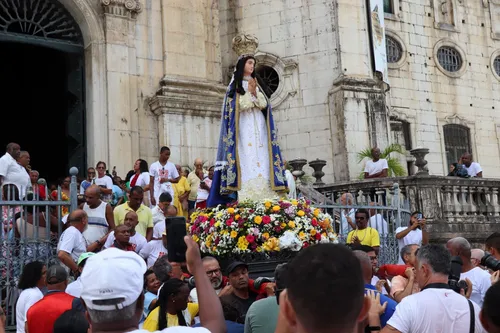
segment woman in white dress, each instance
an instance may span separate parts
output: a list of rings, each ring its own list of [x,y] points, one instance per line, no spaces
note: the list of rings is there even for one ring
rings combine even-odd
[[[230,193],[238,192],[238,202],[277,198],[279,192],[286,192],[286,182],[285,171],[277,138],[277,131],[274,125],[271,107],[268,99],[271,93],[263,82],[255,73],[256,60],[254,55],[258,42],[255,37],[244,35],[233,38],[233,48],[239,55],[238,61],[232,80],[228,87],[223,105],[221,131],[215,171],[209,198],[207,203],[208,207],[213,207],[219,204],[231,201]]]

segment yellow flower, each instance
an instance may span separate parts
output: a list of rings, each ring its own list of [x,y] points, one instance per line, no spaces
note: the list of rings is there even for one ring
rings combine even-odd
[[[220,225],[220,222],[218,222],[220,221],[216,222],[214,226],[217,227],[221,226]]]
[[[282,227],[280,228],[286,228],[287,224],[284,222],[282,222],[280,226]]]
[[[317,217],[319,216],[320,212],[320,210],[319,209],[315,209],[313,213],[314,216]]]
[[[315,236],[317,232],[316,229],[311,229],[310,234],[313,236]]]
[[[241,250],[246,250],[249,244],[245,237],[244,236],[240,236],[238,240],[237,247]]]
[[[236,214],[234,218],[236,221],[240,219],[241,216],[238,214]]]
[[[231,235],[230,233],[231,238],[236,238],[238,234],[237,232],[233,230],[232,232],[231,230]]]
[[[218,219],[222,218],[223,214],[222,212],[219,212],[216,217]]]
[[[263,244],[262,248],[266,251],[271,252],[278,251],[280,250],[279,245],[279,241],[278,239],[273,237],[274,238],[271,238]]]
[[[294,200],[291,201],[291,203],[293,206],[297,206],[298,205],[298,201],[294,199]]]
[[[214,252],[216,251],[216,247],[215,245],[212,249],[213,253]]]
[[[306,234],[305,233],[301,231],[299,234],[299,238],[302,240],[304,240],[306,238]]]
[[[270,203],[272,202],[266,201],[265,204],[265,208],[268,209],[270,208],[272,204]]]
[[[270,236],[269,233],[266,232],[262,234],[262,237],[267,240],[267,238],[268,240]]]
[[[262,252],[263,251],[262,247],[257,247],[256,250],[256,252]]]
[[[262,217],[260,216],[255,216],[254,218],[254,222],[259,225],[262,223]]]
[[[305,215],[305,212],[301,210],[300,209],[297,213],[298,216],[301,217]]]
[[[322,233],[322,236],[326,238],[327,238],[327,234],[326,233]]]
[[[209,247],[213,244],[212,243],[211,241],[207,239],[205,242],[205,244],[208,248]]]
[[[227,212],[230,214],[234,214],[235,210],[235,209],[231,207],[227,209]]]
[[[199,237],[197,235],[193,235],[192,238],[195,242],[198,242],[199,241]]]
[[[222,230],[221,233],[221,235],[225,235],[229,233],[229,231],[227,230]]]
[[[293,221],[289,221],[288,226],[293,229],[294,228],[296,227],[295,222]]]
[[[272,210],[275,212],[279,212],[280,210],[280,206],[276,205],[277,206],[273,206]]]

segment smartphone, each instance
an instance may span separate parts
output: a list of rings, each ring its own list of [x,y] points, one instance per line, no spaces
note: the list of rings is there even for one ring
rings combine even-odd
[[[423,214],[419,213],[418,215],[417,213],[417,218],[418,220],[422,220],[423,218]]]
[[[167,217],[165,221],[166,227],[167,238],[167,242],[168,260],[171,262],[182,263],[186,261],[186,253],[187,247],[185,243],[184,238],[187,234],[186,229],[186,221],[185,217]]]

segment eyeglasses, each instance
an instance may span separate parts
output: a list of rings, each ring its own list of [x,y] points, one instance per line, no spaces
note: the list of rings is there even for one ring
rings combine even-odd
[[[105,167],[97,167],[97,169],[105,169]]]
[[[208,276],[217,275],[221,272],[220,268],[217,268],[217,269],[209,271],[206,272],[206,273]]]
[[[371,256],[369,257],[371,261],[373,261],[377,260],[377,257],[375,256]]]

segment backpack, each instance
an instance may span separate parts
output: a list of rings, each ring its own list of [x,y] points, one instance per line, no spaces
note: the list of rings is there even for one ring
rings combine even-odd
[[[463,178],[469,178],[468,172],[464,165],[462,164],[457,164],[457,166],[455,170],[454,169],[455,175],[455,176]]]

